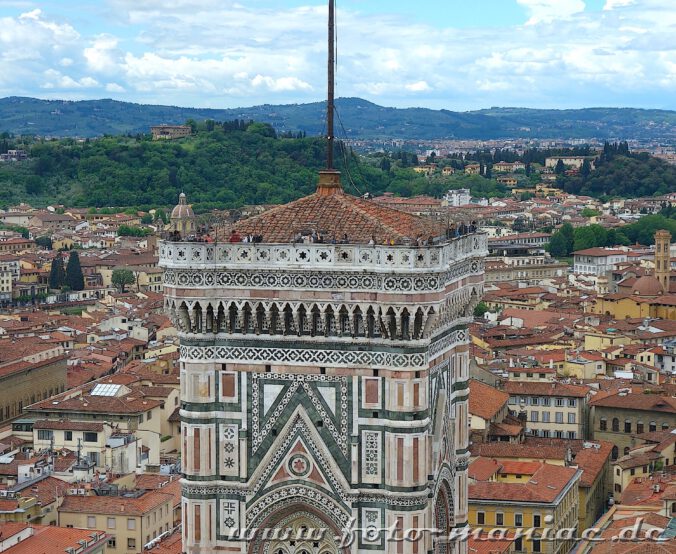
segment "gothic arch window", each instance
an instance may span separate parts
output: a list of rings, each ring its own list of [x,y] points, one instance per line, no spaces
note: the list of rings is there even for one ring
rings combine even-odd
[[[613,418],[612,423],[612,431],[615,432],[619,432],[619,419],[617,418]]]
[[[611,453],[611,458],[612,460],[616,460],[618,457],[618,448],[617,446],[613,446]]]

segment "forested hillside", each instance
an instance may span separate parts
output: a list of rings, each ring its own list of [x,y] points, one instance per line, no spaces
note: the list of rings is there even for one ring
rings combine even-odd
[[[503,139],[516,138],[635,139],[676,140],[676,111],[606,108],[555,110],[515,108],[497,108],[468,112],[419,108],[395,108],[381,106],[359,98],[341,98],[337,100],[339,120],[348,138],[413,140],[454,138],[459,139]],[[182,123],[188,119],[202,120],[209,119],[222,121],[236,119],[253,120],[271,124],[278,132],[305,132],[309,135],[321,135],[325,126],[325,102],[302,104],[270,105],[225,109],[208,109],[136,104],[105,99],[80,101],[44,100],[20,97],[0,98],[0,130],[18,134],[64,137],[90,137],[145,132],[153,125]]]
[[[0,163],[0,207],[26,201],[36,206],[58,203],[78,207],[135,207],[143,209],[173,206],[182,190],[198,212],[214,208],[235,208],[247,204],[285,203],[314,191],[319,169],[325,166],[325,141],[320,138],[288,133],[280,136],[270,125],[236,120],[223,123],[211,121],[193,123],[196,132],[189,138],[171,141],[152,141],[147,135],[106,137],[99,139],[76,140],[72,139],[50,140],[0,135],[0,154],[11,148],[26,149],[30,157],[28,161]],[[517,177],[520,188],[532,188],[541,180],[536,168],[541,168],[546,156],[567,153],[589,153],[585,148],[578,152],[528,151],[521,154],[511,151],[494,152],[484,151],[442,159],[431,156],[437,168],[431,175],[416,173],[414,168],[419,162],[416,155],[404,151],[358,156],[338,142],[335,155],[346,192],[355,194],[391,192],[400,196],[428,195],[440,198],[448,189],[469,188],[475,197],[509,196],[511,190],[491,177],[491,165],[499,159],[519,160],[528,165]],[[625,145],[608,145],[597,170],[580,176],[559,175],[559,184],[567,190],[599,197],[653,195],[676,189],[674,168],[652,158],[629,153]],[[466,175],[462,169],[469,163],[480,163],[484,175]],[[608,182],[606,175],[619,164],[624,168]],[[442,167],[454,167],[455,175],[443,175]]]

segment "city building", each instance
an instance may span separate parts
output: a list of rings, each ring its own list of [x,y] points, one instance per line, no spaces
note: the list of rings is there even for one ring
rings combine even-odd
[[[471,193],[469,189],[454,189],[448,191],[443,197],[442,202],[442,206],[447,207],[456,207],[465,206],[471,203]]]
[[[487,466],[487,470],[474,473],[475,478],[471,479],[469,487],[470,527],[504,528],[513,534],[518,529],[535,529],[541,531],[543,527],[552,528],[554,537],[558,529],[577,529],[579,503],[578,484],[583,472],[579,469],[539,462],[500,461],[479,458],[470,465],[470,476],[477,462]],[[528,553],[539,552],[561,554],[569,552],[574,545],[574,541],[562,539],[547,541],[519,536],[515,539],[515,551]]]
[[[151,127],[151,131],[153,140],[169,140],[182,138],[190,136],[192,133],[192,128],[187,125],[171,125],[163,124],[161,125]]]
[[[168,533],[173,529],[173,494],[157,490],[149,491],[133,489],[113,491],[105,495],[67,495],[58,510],[59,527],[94,530],[98,529],[105,530],[107,537],[107,552],[121,552],[127,554],[136,554],[143,551],[144,547],[163,534]]]
[[[586,386],[567,384],[555,381],[549,382],[525,381],[506,381],[503,389],[510,397],[508,402],[511,414],[524,420],[526,428],[526,433],[542,437],[549,437],[573,439],[583,439],[588,438],[588,403],[591,397],[591,389]]]
[[[180,346],[183,495],[183,542],[188,554],[218,550],[234,552],[303,552],[301,546],[259,535],[247,543],[238,537],[237,529],[324,528],[330,533],[307,551],[331,554],[342,552],[332,537],[354,517],[359,527],[439,528],[446,532],[467,522],[469,323],[483,292],[483,257],[487,254],[485,235],[474,234],[448,239],[442,224],[343,193],[338,172],[324,171],[315,194],[239,222],[230,229],[230,242],[218,244],[168,240],[160,244],[160,263],[165,271],[165,307],[179,331]],[[384,533],[358,536],[350,551],[394,552]],[[405,547],[407,553],[432,551],[434,538],[427,536]],[[451,550],[437,544],[437,551],[467,552],[464,542]],[[252,243],[238,242],[249,234],[259,238]],[[418,247],[416,237],[426,238]]]
[[[635,447],[642,443],[637,436],[647,432],[653,432],[667,430],[676,427],[676,398],[659,391],[645,393],[642,389],[634,391],[629,386],[615,391],[611,394],[601,396],[590,401],[591,411],[591,431],[595,440],[604,440],[614,443],[612,455],[613,461],[627,454]]]
[[[5,523],[0,526],[0,552],[7,554],[35,554],[53,552],[72,554],[105,554],[111,551],[107,549],[108,539],[107,534],[99,530],[79,529],[37,525],[26,523]]]
[[[627,252],[623,250],[597,247],[576,251],[573,253],[574,257],[574,266],[573,271],[577,274],[584,274],[598,276],[604,276],[616,269],[618,264],[623,263],[627,261]]]

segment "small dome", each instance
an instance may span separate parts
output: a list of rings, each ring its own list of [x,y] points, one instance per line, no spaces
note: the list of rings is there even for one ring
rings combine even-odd
[[[179,203],[173,209],[171,213],[171,219],[180,219],[193,218],[194,214],[191,206],[187,204],[187,199],[185,193],[181,193],[179,196]]]
[[[644,276],[635,281],[633,288],[633,294],[640,296],[656,296],[663,293],[663,289],[661,284],[654,276]]]

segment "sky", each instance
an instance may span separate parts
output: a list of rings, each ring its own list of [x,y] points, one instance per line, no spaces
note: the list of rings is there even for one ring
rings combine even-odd
[[[382,105],[402,107],[416,106],[461,111],[501,106],[563,109],[600,106],[676,109],[676,0],[337,0],[338,45],[337,96],[358,96]],[[319,0],[0,0],[0,95],[74,100],[106,98],[143,103],[219,108],[317,101],[325,97],[327,1]]]

